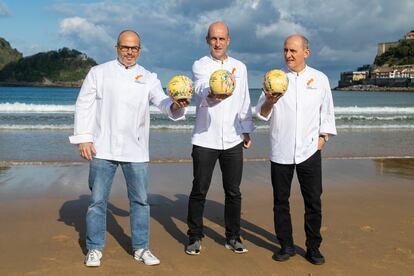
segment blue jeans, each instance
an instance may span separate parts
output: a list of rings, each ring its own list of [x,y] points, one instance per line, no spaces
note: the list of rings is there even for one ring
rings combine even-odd
[[[99,159],[94,158],[90,163],[89,182],[89,187],[91,191],[91,197],[86,216],[86,246],[88,250],[95,249],[103,250],[105,243],[107,202],[116,170],[119,164],[123,171],[127,186],[128,195],[130,206],[130,217],[132,246],[133,250],[142,249],[147,249],[149,246],[149,217],[150,208],[147,199],[148,171],[148,163],[143,163],[123,162]]]

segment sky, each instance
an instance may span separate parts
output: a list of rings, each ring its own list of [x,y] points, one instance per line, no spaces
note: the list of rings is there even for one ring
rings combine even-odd
[[[142,41],[143,51],[138,63],[157,74],[164,86],[173,75],[183,74],[191,77],[191,66],[194,61],[209,53],[205,38],[208,26],[219,19],[225,22],[229,25],[231,42],[229,48],[229,55],[240,60],[246,64],[249,76],[249,87],[260,89],[264,73],[269,70],[284,67],[283,54],[283,45],[285,38],[289,35],[297,33],[305,35],[310,40],[311,56],[307,59],[307,64],[323,72],[329,77],[331,86],[335,87],[342,71],[354,71],[361,65],[374,63],[378,42],[398,41],[407,32],[414,29],[414,0],[350,0],[346,1],[332,0],[157,0],[80,1],[48,0],[26,1],[20,0],[0,0],[0,36],[10,42],[12,46],[27,56],[44,51],[55,50],[65,47],[73,48],[85,53],[100,63],[116,58],[115,46],[118,33],[125,29],[133,29],[139,33]]]

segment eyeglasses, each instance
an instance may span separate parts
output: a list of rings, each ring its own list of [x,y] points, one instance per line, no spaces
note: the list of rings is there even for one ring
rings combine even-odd
[[[140,46],[129,46],[121,45],[117,45],[117,47],[120,51],[125,53],[129,51],[130,49],[133,53],[137,53],[140,49]]]

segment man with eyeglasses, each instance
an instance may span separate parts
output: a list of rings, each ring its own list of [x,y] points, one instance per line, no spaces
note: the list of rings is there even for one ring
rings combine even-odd
[[[88,250],[85,260],[86,266],[99,266],[105,242],[107,202],[115,173],[119,164],[122,168],[127,187],[130,209],[131,238],[134,258],[148,265],[156,265],[160,263],[159,259],[153,255],[149,249],[149,226],[150,220],[147,196],[148,167],[149,157],[148,147],[150,118],[149,109],[150,102],[174,120],[178,120],[184,118],[187,101],[175,102],[165,94],[155,73],[151,73],[136,63],[141,51],[140,37],[135,31],[125,30],[119,34],[116,47],[118,58],[92,68],[85,79],[76,102],[75,114],[74,135],[69,138],[71,143],[79,145],[80,156],[90,161],[89,182],[91,197],[86,216],[86,246]]]

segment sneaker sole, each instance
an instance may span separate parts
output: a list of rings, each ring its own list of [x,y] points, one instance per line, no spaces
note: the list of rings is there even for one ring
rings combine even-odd
[[[315,261],[307,257],[305,257],[307,261],[309,261],[311,264],[316,265],[323,265],[325,262],[325,260],[318,262]]]
[[[242,251],[238,251],[234,249],[231,245],[227,244],[225,244],[225,248],[226,248],[232,251],[237,254],[241,254],[249,252],[248,251],[247,249],[243,249]]]
[[[185,250],[185,253],[189,255],[195,256],[200,255],[202,247],[200,245],[199,252],[191,251],[189,251]]]
[[[160,263],[160,261],[155,263],[144,263],[146,262],[142,259],[138,259],[134,257],[135,260],[143,263],[148,266],[153,266],[161,264]]]
[[[98,263],[85,263],[85,266],[90,267],[99,267],[100,266],[100,262],[96,262]]]
[[[284,262],[289,260],[290,258],[295,256],[296,254],[291,255],[289,254],[290,255],[286,258],[279,258],[275,256],[273,258],[275,261]]]

